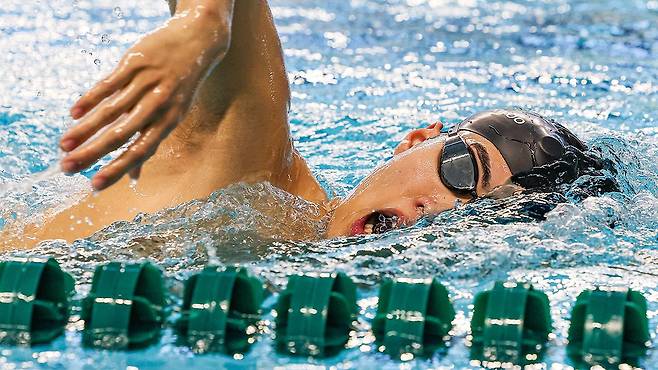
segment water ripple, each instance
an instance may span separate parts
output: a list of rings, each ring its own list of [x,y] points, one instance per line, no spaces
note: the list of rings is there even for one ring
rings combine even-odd
[[[650,327],[654,338],[658,324],[658,275],[658,183],[657,74],[658,41],[656,1],[588,0],[513,1],[501,0],[385,0],[319,1],[272,0],[272,9],[282,39],[292,91],[291,127],[296,144],[327,191],[342,197],[378,164],[385,161],[406,131],[439,120],[452,124],[475,111],[503,106],[521,106],[557,119],[582,137],[612,165],[621,191],[579,201],[577,186],[561,193],[533,194],[501,200],[487,199],[468,204],[408,228],[374,236],[326,241],[315,238],[327,221],[313,219],[319,210],[266,184],[238,185],[217,192],[208,199],[190,202],[161,212],[114,224],[90,238],[72,243],[49,241],[26,253],[53,255],[77,280],[74,312],[66,336],[39,348],[2,348],[1,366],[92,369],[134,366],[140,368],[212,368],[242,365],[249,367],[304,365],[305,360],[277,355],[272,348],[272,315],[266,310],[259,341],[241,362],[221,355],[193,356],[189,349],[175,345],[175,335],[167,328],[159,346],[125,353],[87,350],[80,347],[79,300],[87,294],[94,266],[109,260],[153,260],[169,275],[170,302],[179,302],[183,280],[207,263],[245,264],[276,292],[283,287],[290,272],[344,270],[359,283],[359,305],[364,318],[374,316],[377,284],[387,277],[436,275],[446,284],[458,312],[451,346],[446,352],[413,364],[419,368],[471,368],[464,340],[469,324],[469,307],[474,295],[497,279],[529,280],[551,298],[555,335],[547,356],[547,366],[570,363],[564,354],[570,309],[579,291],[599,284],[628,285],[649,297]],[[53,169],[60,155],[55,141],[71,123],[66,114],[69,105],[117,62],[123,52],[139,36],[167,19],[166,4],[145,4],[124,0],[30,2],[6,0],[0,12],[0,173],[0,225],[11,220],[34,220],[48,210],[76,200],[90,187],[84,176],[65,177]],[[346,368],[396,368],[400,365],[380,355],[367,345],[369,324],[362,319],[347,351],[316,364]],[[646,367],[658,360],[655,351],[645,361]],[[277,293],[265,303],[270,308]]]

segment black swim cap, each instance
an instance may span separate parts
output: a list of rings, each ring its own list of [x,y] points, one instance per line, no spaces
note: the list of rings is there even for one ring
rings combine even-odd
[[[584,151],[587,147],[577,137],[564,127],[555,121],[547,120],[536,114],[519,109],[496,109],[475,114],[451,129],[450,132],[469,131],[481,135],[494,144],[501,153],[513,175],[529,171],[536,167],[550,163],[562,157],[567,147],[572,146]]]

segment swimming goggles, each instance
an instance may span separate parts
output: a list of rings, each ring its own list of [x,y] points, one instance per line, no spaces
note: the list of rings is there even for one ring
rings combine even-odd
[[[466,142],[456,133],[451,133],[445,144],[441,155],[439,169],[441,180],[446,187],[459,194],[470,194],[476,197],[476,190],[478,175],[478,169],[476,161]]]

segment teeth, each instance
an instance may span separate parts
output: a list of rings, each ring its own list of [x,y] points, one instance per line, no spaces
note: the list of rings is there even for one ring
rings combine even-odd
[[[396,228],[400,222],[399,217],[396,215],[387,216],[379,212],[374,212],[364,224],[364,228],[363,230],[364,234],[380,234]]]

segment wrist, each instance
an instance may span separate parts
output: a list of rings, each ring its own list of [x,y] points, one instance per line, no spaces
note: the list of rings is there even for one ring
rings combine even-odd
[[[199,19],[204,19],[208,21],[215,21],[220,22],[225,18],[232,18],[234,0],[168,0],[173,17],[191,15]]]
[[[175,15],[169,22],[176,23],[183,29],[185,33],[191,36],[211,54],[221,54],[226,52],[229,46],[231,33],[231,27],[233,12],[233,6],[232,1],[220,0],[196,0],[186,2],[186,4],[179,4]]]

